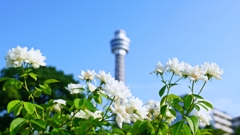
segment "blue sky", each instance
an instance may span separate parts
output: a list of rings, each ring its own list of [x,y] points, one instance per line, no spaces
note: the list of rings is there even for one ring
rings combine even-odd
[[[130,49],[125,59],[126,83],[130,88],[134,96],[141,98],[145,103],[150,99],[159,100],[158,91],[162,85],[160,79],[148,73],[154,70],[155,66],[158,61],[165,64],[169,58],[177,57],[181,61],[189,62],[192,66],[206,62],[214,62],[224,69],[223,80],[213,80],[207,84],[202,94],[207,100],[211,101],[216,108],[226,112],[233,116],[240,116],[240,83],[239,79],[240,71],[240,13],[240,1],[235,0],[213,0],[189,1],[191,0],[171,1],[156,0],[150,1],[138,1],[134,0],[130,1],[111,0],[99,1],[62,1],[58,0],[44,1],[26,1],[0,0],[0,52],[2,59],[0,59],[0,68],[6,67],[4,57],[9,49],[19,46],[37,49],[40,49],[43,55],[47,57],[46,63],[63,71],[67,74],[73,74],[76,79],[82,70],[88,69],[97,71],[102,70],[109,72],[114,76],[114,56],[110,50],[110,41],[114,36],[114,32],[119,29],[124,29],[131,40]],[[188,86],[190,81],[185,80],[180,82],[180,86],[172,90],[172,93],[181,95],[189,92]],[[200,81],[198,87],[204,82]]]

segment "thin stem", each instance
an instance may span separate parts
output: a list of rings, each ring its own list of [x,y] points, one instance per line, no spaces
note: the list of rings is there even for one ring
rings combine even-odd
[[[207,81],[205,81],[198,94],[199,96],[202,91]]]
[[[115,98],[115,96],[114,96],[109,105],[106,111],[106,112],[103,117],[102,122],[104,120],[105,116],[106,116],[109,109]]]
[[[195,97],[193,101],[187,111],[185,115],[188,115],[190,112],[190,110],[194,104],[194,103],[197,99],[197,97]],[[206,83],[206,81],[205,81],[198,94],[199,95],[202,91]],[[193,91],[193,86],[195,85],[192,85],[192,94],[194,94]]]
[[[191,89],[193,95],[194,93],[194,85],[195,81],[192,82],[192,86]]]
[[[176,82],[175,80],[174,84],[181,80],[183,77],[179,78]]]
[[[169,83],[171,84],[172,79],[174,75],[174,72],[173,72]]]

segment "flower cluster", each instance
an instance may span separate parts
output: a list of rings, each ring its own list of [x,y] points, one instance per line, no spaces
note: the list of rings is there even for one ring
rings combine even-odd
[[[133,97],[130,91],[126,85],[122,82],[114,79],[108,72],[108,74],[103,71],[99,71],[99,73],[95,73],[94,69],[93,71],[88,70],[86,71],[81,71],[81,76],[78,76],[81,80],[86,81],[87,84],[85,88],[82,85],[78,84],[74,84],[70,83],[66,89],[70,91],[70,94],[77,94],[83,92],[83,91],[79,90],[82,88],[87,90],[86,94],[87,93],[92,93],[96,91],[98,87],[91,83],[93,80],[96,84],[96,80],[98,79],[100,83],[100,86],[97,92],[98,92],[105,95],[106,96],[111,100],[112,100],[112,104],[110,105],[110,109],[112,113],[116,115],[116,121],[119,127],[122,128],[122,123],[127,123],[134,122],[138,120],[143,120],[147,118],[148,111],[146,107],[147,106],[144,106],[142,101],[138,98]],[[90,117],[96,118],[100,118],[102,114],[98,111],[96,112],[92,112],[88,110],[82,110],[74,114],[70,114],[75,116],[74,117],[87,119]]]
[[[41,66],[47,66],[44,62],[45,58],[39,50],[30,49],[29,52],[27,47],[22,48],[18,46],[8,52],[5,57],[8,67],[22,67],[23,70],[24,82],[15,78],[1,78],[0,81],[5,81],[4,86],[5,90],[14,86],[17,89],[26,89],[32,102],[16,100],[11,101],[7,107],[8,112],[17,116],[22,113],[23,117],[17,117],[12,122],[10,128],[11,134],[54,134],[58,133],[65,134],[99,134],[103,133],[110,134],[176,134],[184,133],[189,134],[202,134],[198,128],[199,122],[209,126],[211,119],[209,112],[213,107],[210,102],[206,101],[200,95],[206,83],[212,78],[220,80],[224,71],[215,63],[210,63],[206,62],[202,65],[191,66],[190,64],[183,62],[179,62],[178,58],[169,59],[164,66],[158,61],[155,70],[151,72],[161,76],[163,86],[159,91],[160,101],[149,100],[145,105],[142,100],[133,96],[129,88],[123,82],[116,80],[108,73],[101,71],[97,73],[93,70],[82,71],[78,77],[82,83],[70,83],[64,88],[74,95],[74,101],[60,99],[52,100],[42,105],[37,105],[34,99],[39,97],[43,94],[51,95],[51,91],[49,83],[55,83],[60,81],[53,79],[45,80],[43,85],[40,85],[34,89],[29,89],[27,83],[27,77],[30,76],[36,81],[39,75],[33,73],[29,67],[38,68]],[[187,87],[191,89],[191,93],[185,96],[181,97],[171,93],[171,88],[177,86],[179,81],[186,78],[190,78],[192,84]],[[197,93],[194,89],[194,84],[203,79],[203,85]],[[168,80],[164,79],[167,72],[171,72],[173,76]],[[115,120],[117,127],[111,122]],[[102,106],[104,101],[106,104]],[[172,78],[176,77],[180,79]],[[181,116],[177,118],[180,114]]]
[[[163,65],[159,62],[157,64],[155,70],[151,73],[162,74],[166,71],[172,72],[176,75],[182,77],[188,78],[193,81],[202,80],[207,81],[211,79],[213,77],[219,80],[223,79],[220,76],[224,73],[223,69],[220,69],[218,65],[215,63],[211,63],[205,62],[204,65],[198,66],[200,65],[192,66],[190,64],[183,62],[178,62],[180,61],[176,58],[171,58],[173,59],[169,59],[165,66],[161,66]]]
[[[41,55],[43,54],[39,51],[41,50],[34,50],[32,47],[28,52],[28,48],[27,47],[21,48],[20,46],[16,46],[18,47],[12,49],[11,51],[10,49],[5,57],[6,61],[6,66],[9,67],[20,67],[22,66],[24,62],[31,65],[34,68],[39,68],[41,66],[46,66],[46,63],[43,61],[47,58],[46,57]]]

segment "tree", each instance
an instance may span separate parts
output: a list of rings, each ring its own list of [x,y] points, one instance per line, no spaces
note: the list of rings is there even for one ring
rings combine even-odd
[[[36,81],[32,78],[27,78],[28,86],[31,89],[35,89],[35,87],[39,87],[39,84],[43,84],[44,81],[48,79],[55,79],[60,81],[59,83],[55,83],[51,84],[50,85],[52,91],[51,95],[42,94],[39,98],[36,98],[35,103],[36,101],[39,105],[44,103],[50,99],[59,99],[59,98],[67,100],[67,99],[71,100],[75,98],[70,94],[68,90],[64,88],[70,83],[77,83],[79,82],[73,79],[73,75],[65,75],[63,71],[57,71],[55,67],[48,66],[50,67],[41,67],[37,69],[33,69],[33,72],[37,74],[38,75],[38,79]],[[26,91],[27,90],[22,89],[18,90],[14,87],[12,87],[5,91],[2,90],[4,82],[0,82],[0,100],[1,98],[0,107],[0,131],[4,131],[10,124],[13,118],[11,114],[6,114],[6,112],[7,104],[12,100],[18,99],[20,100],[27,101],[28,99],[28,95]],[[19,74],[22,70],[19,68],[5,68],[1,70],[0,74],[0,78],[5,77],[13,77],[21,80],[22,82],[22,78],[20,78]]]

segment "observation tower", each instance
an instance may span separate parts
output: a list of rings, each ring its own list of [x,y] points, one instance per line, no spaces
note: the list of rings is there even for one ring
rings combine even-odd
[[[123,30],[118,30],[115,32],[115,36],[110,42],[111,46],[111,50],[114,55],[115,55],[115,78],[116,80],[124,82],[125,80],[125,60],[125,56],[127,53],[129,49],[130,41],[130,39],[126,36],[126,32]]]

